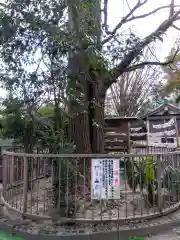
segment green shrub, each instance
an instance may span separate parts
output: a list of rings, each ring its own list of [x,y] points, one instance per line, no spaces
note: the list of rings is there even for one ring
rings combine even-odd
[[[147,159],[142,158],[137,161],[133,159],[128,159],[125,161],[125,165],[127,177],[127,180],[128,184],[130,187],[134,192],[136,191],[138,187],[142,190],[144,189],[147,191],[148,195],[148,200],[151,205],[153,204],[153,198],[154,200],[153,194],[155,189],[156,191],[157,187],[157,183],[156,168],[155,160],[154,162],[153,158],[145,158]]]
[[[170,166],[169,166],[165,169],[163,179],[164,187],[170,192],[174,191],[178,194],[180,191],[180,170],[176,168],[174,168]]]

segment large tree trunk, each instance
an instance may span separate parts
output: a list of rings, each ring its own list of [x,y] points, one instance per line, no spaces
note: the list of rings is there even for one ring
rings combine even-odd
[[[104,111],[105,91],[102,85],[102,79],[95,78],[92,73],[86,57],[86,49],[84,49],[84,36],[95,36],[97,40],[100,39],[101,33],[101,17],[100,0],[92,0],[88,2],[86,7],[81,9],[82,0],[72,1],[68,0],[69,8],[69,22],[70,30],[77,39],[75,39],[80,50],[77,50],[76,53],[69,52],[69,80],[67,92],[69,99],[69,105],[68,107],[70,118],[69,139],[74,142],[75,148],[75,153],[87,154],[94,153],[102,153],[104,150]],[[85,178],[85,183],[88,189],[90,189],[90,180],[91,158],[82,158],[78,160],[78,169]],[[78,185],[82,185],[84,189],[84,183],[77,175],[78,179]],[[54,194],[58,187],[54,185]],[[78,189],[73,189],[71,185],[71,191],[75,191]],[[74,164],[76,164],[77,159],[74,159]],[[79,191],[82,192],[81,186]],[[77,173],[75,171],[74,177]],[[67,185],[65,182],[64,187]]]
[[[79,102],[69,97],[69,113],[74,116],[71,119],[70,135],[75,145],[75,153],[85,154],[98,153],[104,153],[104,112],[105,92],[102,79],[92,73],[97,66],[92,66],[87,56],[87,49],[84,49],[84,36],[91,36],[97,40],[101,38],[101,11],[100,7],[101,5],[99,0],[92,0],[88,2],[86,8],[84,9],[80,7],[81,0],[77,0],[70,8],[69,26],[71,31],[76,34],[77,40],[77,45],[79,45],[80,50],[74,55],[70,53],[69,58],[69,89],[73,89],[73,94],[76,94],[79,90]],[[91,169],[91,158],[80,158],[78,168],[85,177],[86,185],[90,191]],[[82,28],[84,32],[81,32]]]
[[[103,153],[104,151],[104,112],[105,98],[106,92],[103,85],[102,86],[102,82],[97,82],[97,83],[94,87],[94,94],[93,99],[95,99],[94,107],[92,107],[93,111],[93,114],[89,116],[91,120],[92,122],[93,120],[93,134],[91,140],[91,145],[92,153]]]
[[[104,151],[104,112],[105,92],[103,88],[96,81],[97,85],[93,84],[86,81],[86,88],[84,92],[86,92],[85,96],[86,100],[85,110],[78,112],[79,106],[76,106],[76,113],[71,119],[71,123],[70,134],[76,146],[75,153],[86,154],[90,154],[103,153]],[[91,158],[81,158],[79,162],[79,170],[81,170],[81,173],[86,176],[86,183],[89,189],[90,187],[90,180]],[[85,168],[85,173],[84,171]]]
[[[84,8],[84,0],[78,0],[74,1],[68,0],[67,2],[69,6],[69,29],[73,36],[76,36],[75,42],[79,49],[75,53],[69,52],[69,84],[68,89],[73,89],[69,96],[76,94],[79,90],[79,95],[84,94],[76,97],[80,99],[80,103],[70,96],[69,101],[69,113],[73,115],[71,123],[73,127],[70,129],[75,129],[75,131],[69,133],[72,136],[76,146],[76,153],[99,153],[104,151],[104,133],[103,129],[104,123],[104,111],[105,91],[102,84],[103,79],[99,79],[98,76],[94,76],[92,72],[96,66],[91,66],[91,65],[87,56],[86,41],[87,36],[91,36],[95,40],[100,42],[101,34],[101,0],[96,0],[86,1]],[[98,48],[100,51],[100,44]]]

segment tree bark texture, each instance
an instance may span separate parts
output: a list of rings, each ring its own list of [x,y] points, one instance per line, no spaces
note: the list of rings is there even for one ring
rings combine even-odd
[[[69,53],[69,63],[68,67],[69,73],[69,79],[67,91],[69,105],[68,107],[70,119],[69,134],[70,140],[74,142],[75,148],[75,153],[87,154],[94,153],[104,153],[104,105],[106,92],[103,83],[103,79],[99,76],[94,77],[92,69],[90,69],[86,56],[86,49],[83,48],[82,36],[88,35],[100,39],[101,35],[101,21],[100,0],[87,0],[88,9],[82,9],[80,4],[85,3],[80,0],[72,1],[68,0],[69,8],[69,26],[70,30],[76,37],[76,42],[79,47],[78,51]],[[78,171],[80,171],[81,175],[85,176],[84,182],[78,177],[79,192],[83,192],[81,188],[85,184],[87,189],[90,189],[91,167],[91,158],[82,158],[80,159],[74,159],[74,164],[77,163]],[[59,184],[54,183],[54,194],[57,203],[58,195],[56,197]],[[77,191],[72,187],[71,185],[71,191]],[[57,171],[53,174],[57,176]],[[64,188],[68,184],[64,183]]]

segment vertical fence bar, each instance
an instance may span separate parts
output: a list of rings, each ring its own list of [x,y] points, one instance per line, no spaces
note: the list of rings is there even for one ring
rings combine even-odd
[[[130,130],[131,124],[128,120],[128,127],[127,131],[128,143],[127,153],[131,153],[131,137]]]
[[[23,191],[23,213],[26,213],[27,211],[27,205],[28,189],[28,179],[29,181],[28,176],[29,176],[28,171],[28,159],[27,157],[23,157],[24,165],[24,176]]]
[[[16,168],[16,162],[13,155],[11,156],[10,169],[10,173],[12,181],[13,186],[15,184],[16,184],[15,174]],[[19,180],[18,178],[17,181]]]
[[[2,158],[3,172],[3,196],[5,192],[6,193],[8,176],[8,157],[5,155],[2,156],[3,160]]]
[[[2,152],[2,148],[0,145],[0,180],[3,181],[3,159]]]
[[[161,213],[162,211],[162,189],[161,176],[162,172],[161,171],[161,159],[160,155],[157,155],[157,187],[158,203],[158,208]]]

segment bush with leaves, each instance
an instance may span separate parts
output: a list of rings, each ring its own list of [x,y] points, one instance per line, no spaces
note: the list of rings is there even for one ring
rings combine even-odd
[[[149,204],[153,205],[154,203],[154,192],[157,188],[157,182],[156,169],[155,160],[154,162],[153,158],[139,159],[138,160],[130,159],[130,158],[125,161],[125,165],[127,176],[127,181],[130,187],[133,191],[136,191],[138,187],[141,189],[141,192],[144,188],[147,192],[148,196],[148,200]]]
[[[35,130],[35,126],[32,118],[28,115],[26,110],[24,104],[16,98],[11,97],[2,103],[4,108],[1,112],[2,116],[1,122],[2,128],[2,136],[5,138],[9,138],[14,139],[15,143],[20,144],[25,148],[26,152],[30,152],[32,151],[32,147],[36,144],[36,139],[34,134]]]
[[[163,182],[163,186],[172,194],[173,197],[174,193],[176,197],[178,197],[180,193],[180,170],[177,168],[173,168],[172,166],[168,166],[168,168],[167,166],[164,172]]]
[[[143,191],[143,189],[147,191],[148,197],[148,202],[152,205],[158,201],[158,197],[156,193],[157,189],[157,173],[156,164],[153,158],[148,158],[144,159],[142,158],[141,160],[135,161],[131,159],[126,160],[125,164],[127,176],[127,180],[128,184],[133,191],[136,191],[138,187]],[[162,185],[162,189],[163,188],[167,189],[170,196],[177,201],[179,197],[180,191],[180,171],[178,168],[174,168],[171,166],[167,166],[164,170],[161,181]]]
[[[67,136],[67,118],[61,114],[64,112],[59,109],[58,121],[56,120],[57,116],[55,116],[54,112],[54,108],[52,105],[53,111],[49,108],[47,112],[45,108],[45,107],[39,110],[39,117],[36,115],[29,115],[26,106],[22,101],[20,101],[16,98],[11,97],[3,103],[4,108],[2,111],[2,117],[1,121],[2,127],[2,134],[4,138],[10,138],[14,139],[15,143],[19,144],[23,146],[26,152],[31,153],[37,148],[43,151],[50,153],[56,153],[60,154],[67,153],[73,153],[74,149],[73,143],[68,141]],[[68,159],[56,158],[58,159],[49,159],[49,165],[53,165],[53,201],[54,207],[58,207],[59,205],[64,206],[64,209],[67,209],[67,204],[70,205],[70,203],[66,201],[67,190],[73,194],[73,187],[75,176],[75,172],[74,163]],[[29,159],[29,169],[32,169],[31,162],[32,164],[32,159]],[[61,184],[61,194],[58,194],[59,184]],[[46,113],[52,113],[47,119]],[[30,179],[31,171],[28,170]],[[68,180],[67,178],[67,174],[69,174]],[[28,187],[31,189],[32,185]],[[70,215],[67,212],[66,215]]]

